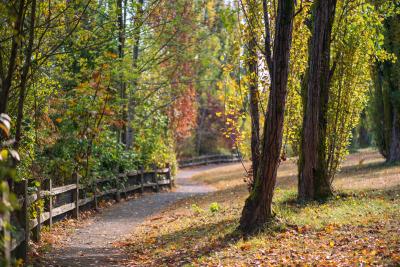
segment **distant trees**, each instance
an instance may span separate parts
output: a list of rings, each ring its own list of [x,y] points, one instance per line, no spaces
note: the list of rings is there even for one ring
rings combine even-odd
[[[374,77],[374,86],[371,109],[371,117],[373,124],[373,128],[377,145],[382,155],[386,158],[387,162],[396,162],[400,161],[400,60],[400,15],[396,14],[386,18],[384,22],[384,47],[386,51],[393,54],[396,58],[395,60],[387,60],[383,62],[376,62],[373,73]]]

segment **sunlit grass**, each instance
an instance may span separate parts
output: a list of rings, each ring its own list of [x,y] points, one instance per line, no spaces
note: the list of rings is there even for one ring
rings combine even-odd
[[[243,204],[248,194],[246,186],[243,181],[243,167],[237,164],[208,171],[196,177],[197,181],[202,181],[215,187],[217,191],[208,195],[180,201],[162,214],[160,219],[150,221],[139,228],[128,242],[128,247],[134,262],[141,266],[218,266],[251,266],[259,264],[263,266],[297,264],[306,262],[332,266],[340,265],[379,264],[388,264],[395,265],[400,263],[400,196],[400,166],[389,166],[382,163],[382,159],[376,152],[368,150],[350,156],[335,183],[337,195],[324,203],[310,203],[303,205],[296,203],[296,166],[294,161],[285,162],[280,168],[277,188],[274,197],[274,210],[277,218],[267,226],[265,231],[246,240],[242,239],[237,230]],[[380,177],[384,172],[391,177]],[[218,204],[218,209],[209,208]]]

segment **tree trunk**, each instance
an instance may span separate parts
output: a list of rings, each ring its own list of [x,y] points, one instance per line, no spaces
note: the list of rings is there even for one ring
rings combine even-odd
[[[8,67],[6,76],[1,78],[2,81],[0,95],[0,114],[6,112],[7,110],[8,97],[14,76],[15,71],[17,62],[18,51],[20,47],[20,41],[22,28],[24,17],[25,11],[24,13],[25,2],[24,0],[20,0],[16,20],[14,23],[13,34],[10,55],[8,62]]]
[[[391,138],[390,148],[388,160],[389,163],[392,163],[400,161],[400,118],[396,108],[394,108],[393,113],[392,133]]]
[[[137,72],[139,55],[140,37],[143,11],[142,7],[144,3],[144,0],[139,0],[137,5],[136,14],[133,21],[134,29],[133,28],[134,34],[133,33],[134,40],[134,44],[132,52],[133,52],[132,59],[132,70],[136,75],[140,75]],[[133,120],[135,111],[135,101],[133,95],[136,88],[138,84],[138,76],[134,76],[132,83],[132,89],[129,94],[128,106],[127,111],[127,120],[126,143],[126,148],[129,149],[133,148],[134,132],[133,128],[131,124]]]
[[[22,69],[20,85],[20,90],[18,106],[18,111],[16,123],[15,147],[18,148],[21,139],[22,131],[22,127],[23,111],[25,99],[28,75],[31,68],[31,61],[33,48],[34,38],[35,21],[36,11],[36,0],[32,0],[31,5],[31,9],[29,27],[29,39],[28,44],[25,55],[25,61],[24,65]]]
[[[256,25],[255,20],[256,12],[257,8],[256,1],[250,1],[249,6],[249,29],[250,39],[248,43],[248,60],[247,58],[249,81],[250,107],[251,125],[251,149],[252,171],[253,179],[250,180],[250,185],[249,187],[251,191],[254,186],[254,180],[257,174],[259,163],[260,151],[260,141],[259,134],[260,130],[259,121],[259,104],[258,81],[258,66],[257,43],[257,38],[256,34],[253,30],[253,27]]]
[[[326,157],[326,138],[327,116],[328,103],[330,83],[330,53],[331,35],[335,14],[336,0],[319,0],[315,2],[313,27],[313,31],[310,44],[308,73],[306,74],[307,80],[306,104],[303,123],[301,151],[301,159],[299,162],[299,201],[306,201],[324,198],[328,197],[332,195],[332,189],[328,175]]]
[[[125,55],[124,53],[125,41],[125,20],[124,11],[125,7],[123,7],[123,0],[116,0],[117,10],[117,16],[118,38],[118,57],[120,61],[122,69],[123,60]],[[119,83],[119,92],[122,102],[123,100],[122,111],[122,115],[121,113],[122,121],[125,123],[123,127],[122,132],[120,136],[122,143],[126,144],[127,126],[128,125],[127,118],[127,98],[125,78],[123,74],[120,72]]]
[[[293,0],[280,0],[278,4],[278,10],[275,29],[275,34],[272,65],[271,88],[268,104],[268,108],[264,126],[264,133],[263,137],[260,163],[255,181],[254,188],[246,201],[243,209],[239,227],[241,231],[247,234],[251,233],[259,229],[272,218],[272,203],[273,191],[275,186],[278,166],[280,161],[280,154],[282,143],[283,128],[289,66],[290,49],[292,38],[293,21],[295,5]]]

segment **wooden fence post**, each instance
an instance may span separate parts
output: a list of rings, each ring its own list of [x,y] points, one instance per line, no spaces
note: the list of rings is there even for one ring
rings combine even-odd
[[[154,180],[156,184],[156,192],[159,192],[160,188],[157,174],[157,166],[155,163],[153,167],[154,169]]]
[[[73,173],[73,177],[75,181],[76,185],[76,189],[73,190],[73,200],[75,204],[75,209],[73,211],[73,216],[75,219],[79,219],[79,175],[77,173]]]
[[[123,192],[123,196],[126,201],[127,197],[127,186],[129,185],[128,181],[129,183],[129,177],[128,173],[126,173],[121,176],[121,173],[118,177],[120,178],[122,177],[123,180],[121,184],[122,184],[123,188],[122,187],[122,192],[121,191],[120,194],[120,199],[122,198],[121,196],[121,192],[122,194]],[[118,187],[118,184],[117,185]]]
[[[28,249],[30,233],[29,225],[28,202],[28,181],[26,178],[23,182],[19,184],[20,190],[22,194],[23,200],[23,204],[19,213],[18,219],[22,226],[24,231],[24,239],[21,243],[16,250],[16,256],[18,259],[22,259],[25,263],[27,263],[28,257]]]
[[[167,172],[166,177],[169,181],[169,189],[172,189],[173,184],[171,183],[173,182],[172,179],[171,172],[171,168],[169,163],[167,163],[167,170],[168,168]]]
[[[93,186],[92,184],[94,196],[95,210],[98,210],[97,195],[97,179],[94,179],[93,182]]]
[[[121,200],[121,194],[119,186],[119,182],[118,181],[120,177],[118,174],[117,177],[115,185],[116,186],[115,199],[116,202],[120,202]]]
[[[141,189],[141,193],[144,193],[144,168],[142,165],[140,168],[140,177]]]
[[[48,198],[49,200],[49,208],[48,206],[49,212],[49,224],[50,230],[53,224],[53,203],[52,186],[52,180],[50,177],[47,181],[47,187],[46,187],[49,192]]]
[[[41,236],[41,208],[38,206],[36,206],[37,220],[37,224],[35,228],[34,227],[33,235],[33,239],[35,242],[39,242],[41,237],[40,234]],[[37,189],[37,202],[40,202],[41,198],[41,189],[40,185]]]
[[[0,264],[3,263],[5,267],[9,267],[11,263],[11,253],[10,249],[11,241],[11,237],[10,232],[8,228],[8,224],[10,223],[10,212],[6,209],[3,214],[2,220],[1,223],[2,238],[4,242],[3,245],[3,250],[0,255],[4,258],[0,261]],[[2,193],[2,201],[4,205],[8,205],[9,201],[9,187],[7,182],[3,180],[2,185],[4,190]]]

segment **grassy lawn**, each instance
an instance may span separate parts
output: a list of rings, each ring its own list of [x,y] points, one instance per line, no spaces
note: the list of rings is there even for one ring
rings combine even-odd
[[[373,265],[400,266],[400,166],[387,166],[377,152],[370,150],[364,150],[348,157],[334,184],[338,193],[336,198],[322,204],[313,203],[303,206],[296,204],[297,168],[295,162],[289,160],[281,164],[274,200],[274,210],[278,218],[266,231],[246,240],[240,237],[236,231],[243,203],[248,193],[243,180],[243,166],[236,164],[208,171],[195,178],[215,187],[217,191],[207,195],[178,202],[160,215],[152,218],[136,230],[126,242],[117,245],[125,246],[131,256],[133,266],[266,266],[289,265],[348,266],[364,266]]]

